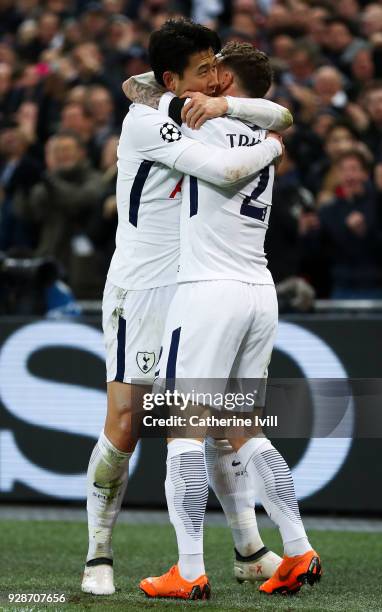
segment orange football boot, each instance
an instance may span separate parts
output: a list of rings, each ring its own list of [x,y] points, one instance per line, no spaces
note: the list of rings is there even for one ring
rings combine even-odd
[[[149,597],[162,597],[195,600],[200,599],[205,600],[210,598],[211,591],[207,576],[203,575],[192,581],[188,581],[182,578],[179,573],[178,566],[174,565],[168,572],[161,576],[157,577],[149,577],[141,581],[139,585],[140,589]]]
[[[308,584],[312,586],[321,579],[322,572],[320,558],[314,550],[310,550],[304,554],[292,557],[284,556],[280,565],[272,577],[265,582],[259,587],[259,591],[268,594],[273,594],[277,593],[284,594],[296,594],[304,584]]]

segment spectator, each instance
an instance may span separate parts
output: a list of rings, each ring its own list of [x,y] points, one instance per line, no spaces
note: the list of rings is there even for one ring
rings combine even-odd
[[[371,42],[375,41],[375,37],[382,33],[382,5],[375,3],[371,3],[366,6],[361,19],[362,23],[362,32],[366,38],[370,40]]]
[[[39,7],[40,3],[39,0],[18,0],[17,5],[18,9],[24,20],[29,18],[33,18],[37,16],[39,12]]]
[[[353,57],[351,65],[351,84],[348,90],[349,96],[351,99],[356,101],[366,85],[374,79],[375,75],[375,67],[372,52],[370,48],[365,46],[356,51]]]
[[[109,83],[106,75],[104,71],[103,61],[103,57],[99,47],[95,42],[84,42],[75,47],[72,53],[72,61],[77,75],[73,83],[74,84],[90,85],[95,84],[102,84],[107,86]]]
[[[272,34],[280,33],[289,29],[293,22],[293,17],[291,12],[286,6],[279,4],[273,4],[268,12],[265,26],[268,32]]]
[[[277,169],[277,178],[274,189],[271,222],[266,236],[265,249],[270,269],[275,282],[277,283],[291,277],[298,276],[301,272],[301,245],[299,237],[300,225],[309,215],[316,220],[317,216],[314,212],[314,200],[313,195],[301,186],[301,179],[298,168],[287,147],[284,156]]]
[[[345,91],[345,81],[343,76],[339,70],[332,66],[325,65],[316,70],[313,77],[313,87],[316,94],[319,107],[323,108],[326,107],[343,108],[348,100]]]
[[[95,146],[94,139],[94,124],[93,119],[87,104],[73,101],[64,105],[61,114],[60,130],[69,131],[77,134],[86,148],[87,154],[93,165],[97,167],[99,160],[99,149]]]
[[[39,180],[42,170],[40,164],[28,154],[28,137],[15,123],[10,123],[4,124],[0,130],[0,250],[5,251],[12,247],[28,247],[33,245],[33,238],[27,223],[17,218],[14,208],[14,198],[20,193],[26,195],[35,183]]]
[[[38,108],[37,104],[27,101],[21,104],[15,114],[15,118],[18,125],[20,129],[23,133],[27,141],[30,146],[35,144],[37,139],[37,128]]]
[[[29,28],[28,32],[25,28],[25,21],[24,26],[20,33],[19,55],[25,60],[34,62],[38,61],[42,52],[48,48],[57,48],[62,44],[63,38],[60,28],[60,19],[55,13],[43,12],[39,17],[36,23],[32,22],[26,23]]]
[[[294,51],[295,47],[295,43],[294,39],[290,36],[286,34],[278,34],[273,37],[272,44],[272,57],[280,60],[284,63],[284,67],[286,68]]]
[[[256,23],[253,15],[248,12],[244,11],[236,11],[233,16],[232,21],[232,28],[237,32],[246,36],[248,40],[255,44],[257,33]]]
[[[92,120],[94,128],[93,131],[93,140],[95,145],[99,151],[99,156],[100,158],[102,148],[109,137],[115,132],[114,109],[114,104],[110,93],[105,87],[99,86],[92,86],[89,90],[87,99],[88,107]]]
[[[0,63],[0,121],[5,120],[14,110],[13,98],[14,98],[12,87],[12,69],[9,64],[4,63]]]
[[[308,27],[308,40],[317,45],[319,48],[324,49],[326,43],[327,37],[327,30],[326,21],[334,14],[328,6],[314,6],[310,12],[310,17]]]
[[[348,73],[350,64],[356,51],[365,46],[365,42],[354,36],[352,29],[348,21],[339,17],[334,17],[326,21],[326,35],[325,52],[328,59],[341,71]]]
[[[110,17],[111,16],[118,15],[122,15],[124,12],[124,10],[126,2],[123,0],[103,0],[102,4],[104,12]]]
[[[327,193],[331,198],[337,185],[336,172],[336,167],[335,163],[341,154],[355,147],[357,141],[355,133],[347,124],[338,122],[332,125],[328,130],[325,136],[323,155],[321,155],[320,160],[313,165],[306,179],[306,184],[313,193],[318,196],[318,203],[322,200],[323,196],[327,198]]]
[[[100,267],[104,275],[106,275],[115,247],[115,237],[118,219],[116,197],[117,163],[117,156],[118,136],[111,136],[105,143],[103,148],[101,160],[101,169],[103,173],[102,177],[104,185],[103,199],[95,210],[90,221],[89,230],[89,234],[94,245],[102,255],[100,258]]]
[[[356,104],[350,103],[347,95],[346,88],[348,81],[340,71],[334,67],[325,65],[316,70],[313,80],[313,87],[316,95],[315,104],[319,110],[329,109],[334,111],[339,118],[347,119],[354,124],[355,128],[360,130],[364,129],[366,120],[365,115],[361,108]],[[306,104],[309,105],[309,96],[305,87],[304,92],[303,102],[306,98]],[[312,109],[308,107],[308,117]]]
[[[336,114],[328,108],[318,112],[309,124],[301,123],[295,124],[293,130],[289,130],[287,138],[288,146],[296,162],[301,180],[305,187],[316,194],[315,184],[310,181],[311,174],[316,167],[320,165],[325,156],[324,151],[324,145],[330,128],[336,121]]]
[[[282,82],[286,84],[294,83],[306,87],[311,87],[312,85],[313,75],[316,64],[316,54],[314,49],[309,45],[300,43],[299,45],[295,45],[291,52],[288,62],[289,66],[289,70],[283,76]]]
[[[61,132],[49,139],[46,149],[46,160],[47,170],[41,182],[34,186],[30,193],[18,198],[17,211],[21,219],[34,222],[38,227],[39,237],[35,252],[37,256],[53,256],[65,266],[70,286],[78,297],[86,296],[87,292],[94,294],[94,287],[99,280],[95,275],[94,262],[94,249],[87,235],[88,219],[102,196],[103,186],[100,174],[91,168],[86,157],[84,145],[75,133]]]
[[[372,156],[367,188],[372,194],[382,187],[382,4],[376,0],[290,0],[283,2],[272,0],[46,0],[0,0],[0,126],[14,126],[10,136],[0,128],[2,203],[0,211],[0,229],[3,248],[35,247],[41,243],[43,224],[40,218],[36,227],[26,222],[34,215],[15,217],[15,208],[40,177],[46,142],[49,150],[56,147],[54,138],[61,129],[75,132],[85,145],[81,164],[87,162],[87,172],[106,169],[109,180],[103,181],[99,199],[89,210],[90,229],[78,221],[84,236],[91,232],[96,251],[89,258],[104,270],[113,241],[111,236],[115,222],[115,134],[119,132],[129,104],[122,92],[121,84],[128,76],[148,70],[147,50],[150,33],[171,15],[193,15],[221,33],[225,40],[249,41],[270,54],[275,74],[275,83],[268,94],[270,98],[288,107],[294,115],[294,124],[286,136],[289,155],[276,181],[275,197],[290,202],[307,188],[314,197],[309,214],[296,215],[293,239],[299,240],[298,232],[312,230],[321,204],[342,197],[339,175],[338,157],[351,148],[368,157],[368,148]],[[304,273],[317,279],[320,295],[328,295],[329,290],[314,261],[304,257]],[[283,250],[286,262],[296,261],[295,243],[286,241]],[[101,287],[94,267],[95,282],[86,296],[100,297]],[[274,207],[270,231],[277,233],[279,207]],[[61,250],[70,276],[74,258]],[[273,246],[271,258],[280,260],[278,249]],[[47,175],[62,172],[48,166]],[[95,217],[98,221],[98,233],[94,229]],[[293,208],[286,206],[285,213],[290,214]],[[10,151],[19,149],[15,158]]]
[[[107,23],[107,15],[101,2],[89,2],[82,15],[80,20],[81,28],[83,36],[83,40],[88,41],[96,41],[103,37],[106,31]]]
[[[360,6],[358,0],[339,0],[337,4],[337,10],[338,14],[342,19],[346,20],[350,23],[355,26],[357,24],[357,20],[360,12]]]
[[[13,0],[2,0],[0,4],[0,36],[8,35],[10,33],[15,33],[20,22],[20,16]]]
[[[9,43],[3,42],[2,43],[0,39],[0,63],[4,63],[10,66],[13,71],[16,66],[17,61],[17,57],[15,52]]]
[[[377,161],[382,161],[382,81],[375,82],[371,82],[364,91],[365,107],[367,112],[369,121],[368,126],[363,135],[363,139],[367,144],[374,155]]]
[[[382,298],[382,237],[378,211],[380,195],[375,190],[370,181],[370,167],[361,152],[354,150],[343,153],[336,162],[340,185],[337,197],[329,204],[319,211],[319,227],[307,230],[303,239],[305,254],[318,260],[318,265],[329,270],[331,289],[330,296],[334,299],[371,299]]]
[[[77,20],[73,18],[69,18],[64,22],[63,27],[63,34],[64,38],[63,43],[63,49],[65,52],[69,52],[73,50],[76,46],[80,44],[82,40],[82,34],[81,27]]]

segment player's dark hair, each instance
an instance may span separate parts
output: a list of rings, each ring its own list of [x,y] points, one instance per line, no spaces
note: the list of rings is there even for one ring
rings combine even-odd
[[[270,61],[267,55],[254,47],[249,43],[229,42],[223,48],[221,52],[221,60],[227,68],[229,68],[235,75],[248,96],[255,98],[260,98],[264,97],[271,85],[273,76]]]
[[[193,54],[211,49],[216,53],[221,49],[221,43],[217,33],[200,24],[197,24],[189,20],[181,18],[182,19],[170,20],[166,21],[161,28],[153,32],[150,37],[149,48],[149,60],[156,79],[160,85],[164,86],[163,76],[164,72],[170,71],[182,76],[189,63],[189,59]]]

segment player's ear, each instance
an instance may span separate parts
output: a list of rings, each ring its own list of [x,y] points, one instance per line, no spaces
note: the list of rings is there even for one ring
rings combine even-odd
[[[234,79],[233,74],[229,70],[225,70],[222,68],[220,68],[219,73],[219,81],[220,91],[221,95],[225,91],[230,88],[232,84]]]
[[[163,79],[166,89],[171,92],[174,93],[176,92],[177,84],[177,75],[174,73],[170,71],[165,71],[163,74]]]

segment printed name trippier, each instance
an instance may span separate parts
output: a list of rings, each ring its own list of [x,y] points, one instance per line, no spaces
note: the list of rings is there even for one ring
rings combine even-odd
[[[146,415],[143,419],[143,424],[148,427],[184,427],[188,426],[199,427],[247,427],[254,426],[278,427],[278,415],[273,415],[261,418],[256,414],[252,419],[234,416],[226,417],[218,417],[211,415],[205,417],[201,417],[194,415],[188,417],[176,416],[172,416],[165,418],[155,417],[152,415]]]

